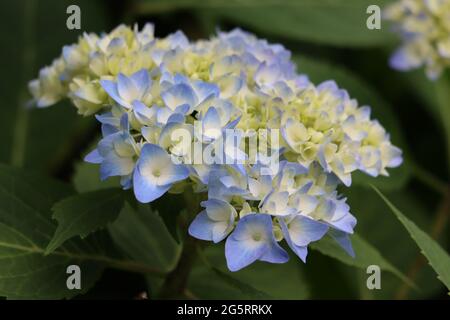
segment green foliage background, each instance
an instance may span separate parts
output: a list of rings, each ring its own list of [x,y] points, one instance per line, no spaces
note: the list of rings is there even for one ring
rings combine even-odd
[[[448,74],[435,83],[429,82],[420,71],[404,74],[391,70],[386,63],[398,41],[384,22],[381,30],[368,30],[366,8],[372,4],[385,5],[389,0],[129,0],[117,1],[95,0],[5,0],[0,3],[1,38],[0,117],[0,289],[0,296],[11,299],[112,298],[132,299],[146,292],[149,298],[222,299],[319,299],[323,298],[382,299],[446,299],[450,286],[449,230],[450,202],[450,78]],[[282,266],[257,263],[239,273],[231,273],[225,268],[223,246],[210,246],[185,237],[185,227],[191,214],[198,209],[193,195],[170,195],[150,206],[138,206],[130,194],[117,189],[117,180],[99,183],[97,167],[82,163],[81,159],[98,138],[99,127],[93,119],[80,117],[67,100],[45,110],[27,109],[27,82],[37,75],[38,70],[60,54],[62,46],[74,42],[83,31],[94,32],[109,31],[119,23],[142,24],[149,21],[156,24],[156,36],[164,36],[178,29],[182,30],[192,39],[209,37],[218,28],[226,30],[239,26],[271,41],[281,43],[291,50],[299,72],[306,73],[315,83],[333,78],[363,105],[371,105],[374,114],[392,135],[393,142],[405,151],[405,163],[391,172],[391,177],[374,179],[361,175],[355,177],[352,187],[341,190],[347,197],[358,223],[353,241],[357,258],[351,259],[326,238],[313,246],[306,265],[294,259]],[[66,287],[66,265],[79,264],[83,270],[82,291],[69,291]],[[82,30],[69,31],[66,27],[66,8],[71,4],[79,4],[82,14]],[[382,290],[368,290],[366,286],[366,266],[378,264],[382,270]]]

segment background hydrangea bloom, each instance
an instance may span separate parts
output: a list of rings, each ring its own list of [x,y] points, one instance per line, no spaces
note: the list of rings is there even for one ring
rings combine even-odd
[[[101,178],[119,176],[124,189],[132,188],[139,202],[152,202],[174,188],[191,185],[199,192],[207,192],[209,199],[201,204],[205,208],[192,222],[188,232],[194,237],[215,242],[226,241],[225,253],[230,270],[236,271],[258,260],[276,263],[287,262],[288,256],[278,243],[284,239],[294,252],[305,262],[309,243],[319,240],[328,232],[349,254],[353,254],[348,235],[353,233],[356,221],[344,199],[336,190],[338,184],[351,185],[351,173],[359,170],[372,176],[387,175],[386,169],[400,165],[402,161],[401,150],[391,144],[389,136],[378,122],[370,118],[370,107],[362,107],[332,80],[316,86],[303,75],[297,74],[289,52],[283,46],[271,44],[239,29],[220,33],[212,39],[190,42],[180,31],[161,39],[154,38],[153,26],[149,24],[141,30],[120,26],[107,35],[84,34],[78,43],[64,48],[62,56],[40,73],[39,78],[29,84],[38,107],[46,107],[65,97],[69,97],[82,115],[98,114],[97,118],[102,125],[102,139],[95,150],[86,157],[86,161],[100,164]],[[245,131],[266,129],[277,136],[266,141],[270,150],[278,152],[279,167],[274,171],[261,154],[255,163],[247,161],[250,156],[245,150],[245,139],[235,146],[224,143],[227,129],[241,129]],[[205,163],[197,164],[188,161],[196,156],[181,138],[174,139],[172,133],[181,127],[191,134],[187,145],[192,146],[199,142],[207,149],[222,144],[225,156],[235,161],[230,164]],[[200,122],[200,132],[194,127]]]
[[[446,0],[400,0],[388,6],[384,12],[385,18],[393,22],[395,31],[401,35],[403,43],[401,47],[392,55],[390,62],[392,67],[401,71],[405,71],[421,67],[425,67],[426,74],[431,79],[435,79],[439,77],[443,70],[450,66],[450,1]]]

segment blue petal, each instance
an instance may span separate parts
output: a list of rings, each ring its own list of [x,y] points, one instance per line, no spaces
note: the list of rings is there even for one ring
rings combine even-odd
[[[101,126],[102,136],[105,137],[106,137],[114,134],[119,132],[118,128],[114,126],[108,124],[104,124]]]
[[[174,85],[175,84],[179,84],[183,83],[185,84],[189,84],[189,78],[181,74],[177,73],[173,78]]]
[[[167,120],[167,124],[174,123],[184,123],[185,119],[185,116],[183,114],[179,113],[173,113],[172,116],[171,114]]]
[[[130,131],[129,118],[127,113],[125,113],[121,116],[120,121],[120,126],[121,130],[128,132]]]
[[[100,177],[102,181],[110,177],[115,176],[122,176],[131,174],[133,170],[134,166],[134,161],[130,158],[123,158],[111,153],[106,156],[101,164],[100,169]]]
[[[189,104],[184,104],[182,105],[181,105],[176,108],[175,109],[175,113],[178,113],[183,115],[187,114],[190,110],[190,108]]]
[[[328,226],[325,224],[314,220],[304,216],[298,215],[291,221],[289,231],[290,236],[292,241],[298,246],[307,246],[309,243],[320,240],[328,231]]]
[[[285,222],[281,219],[279,220],[281,228],[284,238],[286,241],[289,247],[303,262],[306,262],[306,257],[308,254],[308,248],[305,246],[299,246],[295,244],[292,240]]]
[[[206,100],[214,97],[218,97],[220,93],[220,89],[217,85],[200,81],[196,81],[193,85],[193,88],[197,96],[198,100],[200,103]]]
[[[181,83],[171,87],[167,90],[161,93],[161,96],[164,102],[171,110],[175,110],[179,106],[186,104],[192,107],[196,104],[196,99],[195,94],[191,87],[187,84]]]
[[[321,92],[324,91],[330,91],[334,92],[338,90],[339,90],[339,88],[337,84],[334,80],[328,80],[321,83],[317,86],[317,90]]]
[[[338,230],[343,232],[352,234],[357,221],[355,217],[349,213],[345,215],[345,216],[338,220],[334,221],[328,221],[328,224],[332,226],[334,228]]]
[[[86,156],[84,159],[85,162],[96,164],[99,164],[103,162],[103,158],[99,153],[97,149],[95,149],[87,155]]]
[[[215,107],[210,107],[207,111],[202,120],[203,131],[204,130],[206,131],[210,129],[216,130],[220,130],[221,126],[220,116],[219,113]]]
[[[182,181],[188,177],[190,173],[188,168],[184,165],[171,163],[169,172],[168,176],[164,179],[164,184],[172,184],[176,182]]]
[[[172,49],[177,47],[184,48],[188,46],[189,45],[189,41],[182,31],[178,31],[168,36],[168,38],[167,38],[170,44]]]
[[[137,87],[132,80],[120,72],[117,77],[117,90],[120,96],[123,100],[127,102],[127,105],[123,105],[126,107],[129,107],[128,103],[130,103],[135,99],[139,98],[138,94],[139,92],[137,88]]]
[[[271,246],[268,247],[267,251],[263,254],[259,260],[272,263],[285,263],[289,260],[289,256],[287,252],[275,241],[274,241]]]
[[[249,265],[257,260],[279,263],[286,262],[288,258],[286,252],[277,244],[273,234],[272,220],[270,216],[265,214],[251,214],[242,218],[239,222],[234,231],[228,238],[226,242],[225,251],[228,268],[232,271],[237,271]],[[253,236],[258,236],[257,240]]]
[[[276,64],[270,65],[270,66],[263,62],[259,67],[256,72],[254,78],[256,82],[261,83],[268,84],[272,84],[277,81],[280,77],[281,76],[281,72],[280,67]]]
[[[132,180],[132,176],[130,173],[130,175],[122,177],[120,183],[124,190],[128,190],[132,188],[133,186]]]
[[[141,69],[141,70],[137,72],[130,76],[131,79],[134,83],[141,97],[145,94],[150,87],[151,83],[150,77],[148,71],[145,69]]]
[[[189,171],[187,167],[183,165],[176,165],[172,163],[172,160],[168,154],[164,149],[157,145],[151,144],[145,144],[141,150],[141,155],[137,167],[136,171],[140,171],[142,167],[149,166],[151,167],[156,165],[158,167],[165,173],[164,180],[160,179],[159,185],[164,187],[168,186],[170,188],[171,184],[186,179],[189,175]]]
[[[306,259],[308,251],[306,246],[298,246],[292,242],[288,229],[284,221],[281,219],[279,222],[282,229],[283,235],[287,243],[291,249],[302,261],[306,263]]]
[[[394,52],[394,53],[390,58],[389,63],[391,67],[397,70],[402,71],[407,71],[419,66],[420,65],[420,61],[419,60],[415,61],[409,56],[405,48],[401,48]]]
[[[244,268],[258,260],[264,253],[268,246],[264,244],[257,246],[248,246],[242,241],[238,241],[229,236],[226,242],[225,249],[226,256],[228,269],[233,272],[238,271]]]
[[[330,230],[329,234],[350,256],[354,258],[355,257],[355,253],[352,247],[351,240],[350,241],[349,236],[347,233],[336,230]]]
[[[148,124],[151,120],[154,114],[150,108],[145,105],[145,104],[138,100],[134,100],[132,104],[134,114],[138,121],[142,124]]]
[[[159,186],[152,184],[150,180],[142,176],[139,171],[138,167],[134,172],[133,180],[134,192],[136,197],[139,202],[144,203],[148,203],[153,201],[159,198],[163,195],[170,189],[171,185]]]
[[[117,85],[114,81],[106,80],[101,80],[100,82],[102,87],[111,98],[115,101],[121,105],[122,105],[126,104],[120,96],[118,90]]]
[[[142,147],[139,162],[140,165],[144,165],[152,161],[165,161],[169,160],[170,162],[170,158],[166,151],[158,145],[152,144],[146,144]]]
[[[230,216],[234,210],[234,208],[228,202],[218,199],[216,199],[212,198],[214,199],[209,199],[206,201],[201,202],[201,206],[205,208],[207,212],[210,219],[214,221],[225,221],[230,220]]]
[[[214,221],[211,220],[208,216],[206,212],[206,210],[204,210],[196,216],[196,217],[190,225],[188,230],[190,235],[196,238],[201,240],[212,241],[213,237],[212,233],[214,226]]]
[[[111,113],[113,112],[110,112],[99,115],[95,115],[95,117],[100,123],[104,124],[108,124],[113,126],[118,127],[119,125],[120,120]]]
[[[225,128],[226,129],[235,129],[235,128],[239,123],[242,117],[240,116],[234,120],[226,125]]]

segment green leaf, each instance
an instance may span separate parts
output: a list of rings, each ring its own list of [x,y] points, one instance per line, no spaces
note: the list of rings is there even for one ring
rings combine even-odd
[[[370,105],[372,112],[372,118],[378,119],[385,129],[391,136],[392,143],[402,149],[405,156],[404,162],[400,167],[389,170],[390,176],[388,177],[380,176],[376,178],[371,177],[361,172],[355,172],[352,176],[352,184],[365,186],[369,189],[372,184],[384,190],[397,190],[403,187],[407,183],[411,176],[411,169],[409,164],[407,144],[402,132],[401,127],[392,107],[368,84],[362,79],[344,67],[333,65],[325,61],[315,59],[301,55],[293,58],[297,65],[297,71],[302,74],[306,74],[313,83],[317,84],[327,80],[334,80],[342,88],[347,90],[352,98],[356,98],[360,105]]]
[[[356,228],[358,234],[364,235],[364,238],[381,252],[385,258],[399,269],[409,273],[413,265],[417,263],[418,254],[416,246],[407,233],[399,230],[398,222],[390,217],[391,213],[386,210],[385,205],[374,191],[357,185],[342,190],[353,213],[359,219]],[[431,230],[432,220],[429,216],[430,211],[424,203],[422,197],[412,197],[410,193],[414,190],[404,189],[392,192],[385,192],[386,196],[395,199],[397,204],[416,222],[419,227],[426,231]],[[430,266],[424,265],[413,280],[420,291],[409,290],[408,298],[421,299],[438,295],[442,289],[442,285],[439,281],[435,281],[435,273]],[[382,282],[382,290],[369,290],[365,288],[363,295],[372,295],[377,299],[389,299],[396,298],[401,288],[405,287],[404,283],[392,274],[384,274]],[[348,269],[349,278],[354,279],[355,268]],[[361,274],[367,277],[365,270],[360,270]]]
[[[56,228],[55,224],[51,217],[51,208],[53,203],[69,195],[72,191],[70,187],[34,174],[30,174],[4,165],[0,165],[0,295],[12,299],[48,299],[69,298],[87,292],[99,277],[105,264],[109,262],[109,258],[105,256],[101,248],[105,247],[104,243],[105,239],[99,234],[82,241],[69,241],[57,251],[45,257],[44,251]],[[69,290],[66,285],[67,275],[66,270],[69,265],[77,265],[82,269],[81,290]]]
[[[383,6],[387,1],[375,0],[284,0],[280,1],[262,0],[233,1],[215,0],[207,3],[199,2],[197,6],[202,8],[201,12],[205,15],[215,15],[224,20],[231,21],[244,28],[251,28],[258,32],[262,32],[268,35],[341,47],[359,47],[380,46],[392,43],[395,39],[385,24],[380,30],[369,30],[365,24],[370,15],[366,13],[368,6],[373,5]],[[172,1],[174,5],[181,5],[184,1]],[[151,5],[154,1],[148,4],[148,8],[151,9]]]
[[[213,266],[211,269],[215,275],[216,275],[225,282],[231,287],[239,291],[243,295],[252,299],[271,299],[272,297],[264,292],[254,288],[254,287],[235,278],[228,273],[221,270]]]
[[[356,234],[351,236],[352,245],[355,253],[355,258],[353,258],[343,251],[334,239],[329,236],[326,236],[317,242],[311,243],[310,246],[312,249],[317,250],[326,255],[334,258],[350,266],[365,269],[371,265],[378,265],[381,269],[392,273],[410,286],[414,286],[414,284],[394,266],[389,262],[372,246]]]
[[[182,239],[180,227],[180,219],[186,219],[187,213],[186,201],[185,200],[186,194],[175,194],[167,193],[163,196],[152,203],[152,208],[156,211],[161,212],[160,216],[170,234],[177,243],[180,243]],[[200,203],[200,201],[197,202],[198,195],[191,193],[189,195],[190,201]],[[186,189],[184,193],[191,192]]]
[[[79,162],[75,167],[75,172],[73,178],[73,184],[77,192],[82,193],[112,188],[120,186],[120,177],[111,177],[104,181],[101,181],[100,176],[100,169],[99,165],[83,162]]]
[[[91,233],[107,226],[107,224],[115,220],[123,206],[124,200],[124,191],[119,189],[109,189],[76,195],[65,199],[59,202],[53,206],[54,217],[58,222],[58,227],[46,250],[46,254],[51,253],[67,240],[75,236],[86,237]]]
[[[427,259],[430,265],[436,272],[440,281],[450,290],[450,257],[444,249],[428,235],[418,227],[393,205],[375,186],[374,189],[379,195],[406,229],[417,245],[420,249],[422,253]]]
[[[294,256],[287,264],[273,264],[258,262],[240,271],[231,273],[227,268],[226,264],[223,245],[211,245],[203,252],[207,263],[198,263],[193,270],[189,282],[188,288],[195,296],[205,299],[306,299],[308,296],[308,287],[299,266],[299,262]]]
[[[149,206],[139,206],[138,210],[133,209],[130,205],[126,203],[115,222],[108,226],[112,239],[115,243],[124,253],[132,258],[136,261],[144,263],[149,266],[159,270],[169,272],[175,267],[181,252],[181,246],[172,238],[158,213],[151,210]]]

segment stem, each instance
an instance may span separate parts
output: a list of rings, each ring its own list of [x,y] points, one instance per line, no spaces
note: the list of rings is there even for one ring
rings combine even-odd
[[[33,69],[35,58],[35,35],[36,7],[37,1],[25,1],[23,11],[24,24],[23,39],[24,47],[22,51],[22,78],[21,84],[26,83],[31,77],[31,73]],[[12,150],[11,153],[11,164],[18,167],[22,167],[25,159],[25,152],[28,123],[29,123],[29,113],[26,107],[27,91],[23,88],[19,90],[18,99],[18,107],[14,129]]]
[[[197,244],[197,240],[192,237],[188,236],[184,243],[182,252],[181,257],[176,267],[167,277],[160,291],[158,298],[161,299],[166,299],[182,297],[185,294],[189,276],[194,263],[197,256],[196,249]]]
[[[159,299],[182,298],[186,298],[186,292],[189,276],[197,258],[197,254],[198,240],[188,235],[184,240],[183,247],[180,259],[175,269],[169,273],[162,286],[158,296]],[[188,214],[188,220],[191,221],[199,211],[200,198],[199,195],[194,193],[185,191],[183,194]],[[187,230],[188,226],[188,221],[182,221],[181,230]]]

